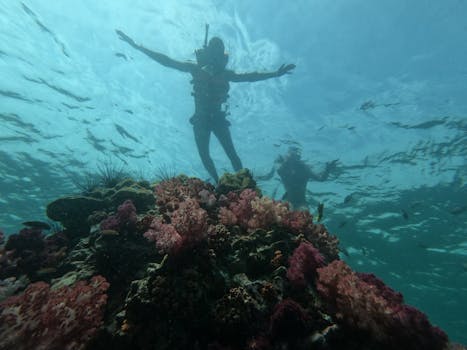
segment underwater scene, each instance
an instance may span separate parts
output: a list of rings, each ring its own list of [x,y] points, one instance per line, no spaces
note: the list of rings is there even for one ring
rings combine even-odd
[[[0,349],[151,349],[272,350],[297,349],[340,350],[467,350],[467,0],[334,0],[258,0],[90,1],[0,0]]]

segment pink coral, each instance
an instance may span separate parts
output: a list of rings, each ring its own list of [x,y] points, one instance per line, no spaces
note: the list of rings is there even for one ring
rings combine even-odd
[[[94,276],[89,283],[83,281],[77,282],[72,288],[67,286],[52,290],[47,283],[39,282],[29,285],[21,295],[13,296],[0,303],[0,349],[12,349],[25,350],[29,349],[46,350],[67,350],[84,349],[89,340],[93,338],[102,323],[103,313],[107,298],[106,291],[109,285],[102,276]]]
[[[211,205],[214,198],[216,197],[213,194],[213,186],[196,178],[189,178],[185,176],[180,176],[162,181],[156,185],[155,189],[156,203],[159,207],[160,211],[164,213],[173,212],[178,208],[179,204],[189,198],[193,198],[199,201],[207,200]]]
[[[157,251],[162,254],[169,253],[174,253],[178,251],[181,246],[182,242],[182,238],[180,235],[172,225],[163,223],[159,218],[155,218],[151,224],[150,229],[144,233],[144,237],[150,241],[155,242]]]
[[[286,275],[290,282],[294,287],[301,288],[305,287],[309,281],[313,280],[317,273],[317,268],[324,266],[324,258],[316,248],[310,242],[301,242],[299,246],[294,251],[289,260],[289,267]]]
[[[225,207],[221,207],[219,210],[218,218],[219,216],[219,222],[223,224],[223,225],[230,226],[237,225],[238,221],[237,217],[232,211]]]
[[[338,259],[339,249],[338,250],[339,241],[337,237],[329,233],[323,225],[319,224],[314,224],[312,215],[307,211],[293,211],[289,212],[283,223],[285,227],[289,228],[294,234],[304,234],[307,239],[316,247],[318,248],[321,253],[325,257],[327,261],[330,261]]]
[[[179,208],[175,211],[173,213],[171,218],[172,224],[175,228],[185,240],[194,241],[202,240],[205,237],[207,228],[207,212],[203,209],[200,206],[196,200],[189,197],[188,199],[180,203]]]
[[[244,189],[239,195],[234,192],[229,192],[228,197],[229,201],[228,208],[222,207],[219,212],[219,219],[222,224],[227,225],[237,225],[249,231],[253,231],[259,228],[268,228],[274,225],[281,225],[288,215],[288,207],[286,203],[278,202],[266,197],[258,197],[257,193],[251,189]]]
[[[447,342],[447,336],[438,328],[431,325],[425,315],[419,311],[409,306],[403,304],[402,295],[385,286],[383,282],[368,275],[357,275],[344,261],[335,261],[327,266],[318,269],[317,291],[331,305],[331,310],[339,321],[352,328],[367,332],[372,336],[374,340],[383,344],[388,348],[438,350],[444,349]]]
[[[284,218],[284,225],[291,229],[292,232],[296,234],[300,233],[304,233],[312,229],[313,223],[313,218],[311,214],[307,211],[292,211],[288,213],[287,218]]]
[[[219,215],[219,219],[223,225],[230,225],[234,222],[242,227],[247,228],[248,226],[248,222],[253,215],[253,211],[251,203],[257,196],[257,194],[254,190],[250,189],[245,189],[239,194],[232,192],[228,193],[227,197],[229,202],[228,203],[229,208],[221,208]]]
[[[206,239],[208,228],[207,220],[208,216],[206,211],[200,207],[198,202],[195,199],[189,198],[184,201],[179,203],[178,208],[170,216],[171,223],[164,223],[158,218],[154,219],[150,229],[144,235],[147,239],[156,243],[156,247],[160,253],[175,253],[179,252],[181,248],[185,248],[190,247]]]
[[[274,225],[281,225],[288,214],[288,207],[286,203],[278,202],[271,199],[267,197],[256,197],[251,201],[251,205],[253,212],[252,217],[248,220],[247,224],[249,229],[254,230],[260,228],[268,228]]]

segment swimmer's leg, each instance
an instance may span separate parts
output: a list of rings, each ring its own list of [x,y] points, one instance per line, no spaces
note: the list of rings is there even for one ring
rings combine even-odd
[[[217,184],[218,181],[218,175],[216,169],[209,152],[210,135],[211,131],[207,128],[199,125],[194,125],[193,129],[194,131],[195,140],[200,157],[205,168],[213,179],[214,179]]]
[[[230,131],[227,122],[225,125],[221,125],[214,127],[213,131],[227,155],[231,162],[232,166],[235,171],[239,171],[243,168],[242,163],[236,151],[232,140]]]

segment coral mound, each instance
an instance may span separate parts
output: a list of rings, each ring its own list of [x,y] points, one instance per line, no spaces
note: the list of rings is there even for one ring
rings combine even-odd
[[[225,182],[218,189],[198,179],[181,176],[164,180],[153,186],[153,199],[147,198],[142,205],[133,203],[134,198],[121,198],[119,203],[103,200],[95,207],[88,207],[86,211],[68,210],[65,229],[55,234],[64,237],[58,248],[50,248],[39,227],[15,237],[0,250],[0,273],[5,279],[1,285],[23,281],[22,276],[44,281],[31,284],[22,292],[17,284],[9,289],[15,294],[0,303],[0,349],[15,348],[21,349],[32,348],[31,342],[48,349],[197,349],[346,349],[415,349],[444,350],[448,340],[441,330],[431,325],[421,312],[404,304],[401,296],[372,275],[357,273],[339,259],[338,240],[320,224],[316,224],[308,211],[290,211],[288,204],[262,196],[247,171],[225,177]],[[30,247],[38,258],[26,260],[25,247]],[[43,267],[53,268],[53,273],[38,273]],[[47,255],[58,251],[62,254],[47,261]],[[17,267],[25,262],[31,262],[27,269]],[[33,329],[32,338],[22,336]],[[116,193],[111,188],[101,193]],[[69,217],[76,211],[77,218]]]

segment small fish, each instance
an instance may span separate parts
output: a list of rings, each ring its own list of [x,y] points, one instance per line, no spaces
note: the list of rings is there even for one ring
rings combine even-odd
[[[122,53],[118,53],[120,52],[114,54],[116,55],[114,56],[122,58],[128,61],[128,59],[126,55]]]
[[[453,215],[458,215],[462,213],[467,210],[467,206],[457,206],[450,209],[449,208],[449,212]]]
[[[36,272],[39,277],[43,277],[48,276],[54,274],[57,270],[56,268],[50,267],[47,267],[40,269]]]
[[[347,223],[347,221],[343,220],[345,221],[341,221],[338,225],[338,228],[340,228],[344,227]]]
[[[391,103],[383,104],[384,107],[388,107],[395,106],[400,104],[400,102],[396,102],[398,103]]]
[[[323,203],[319,203],[318,206],[317,211],[318,209],[317,221],[319,222],[323,219],[324,213],[324,205]]]
[[[399,102],[393,103],[380,104],[376,104],[372,101],[370,100],[365,102],[360,106],[360,110],[367,111],[365,110],[373,109],[377,107],[382,106],[386,108],[388,107],[395,106],[400,104]]]
[[[348,195],[344,198],[344,204],[347,204],[351,202],[353,198],[353,193]]]
[[[423,249],[428,249],[429,247],[428,245],[422,242],[418,242],[417,245],[419,247]]]
[[[409,218],[409,214],[403,209],[401,209],[402,217],[406,220],[410,219]]]
[[[100,232],[102,236],[118,236],[119,234],[119,232],[115,230],[109,229],[105,229]]]
[[[372,109],[376,107],[376,104],[372,101],[370,100],[365,102],[360,106],[360,110],[366,111],[367,110]]]
[[[22,225],[26,226],[26,227],[39,229],[44,230],[50,230],[51,228],[51,226],[47,223],[39,221],[25,221],[27,222],[23,222]]]

